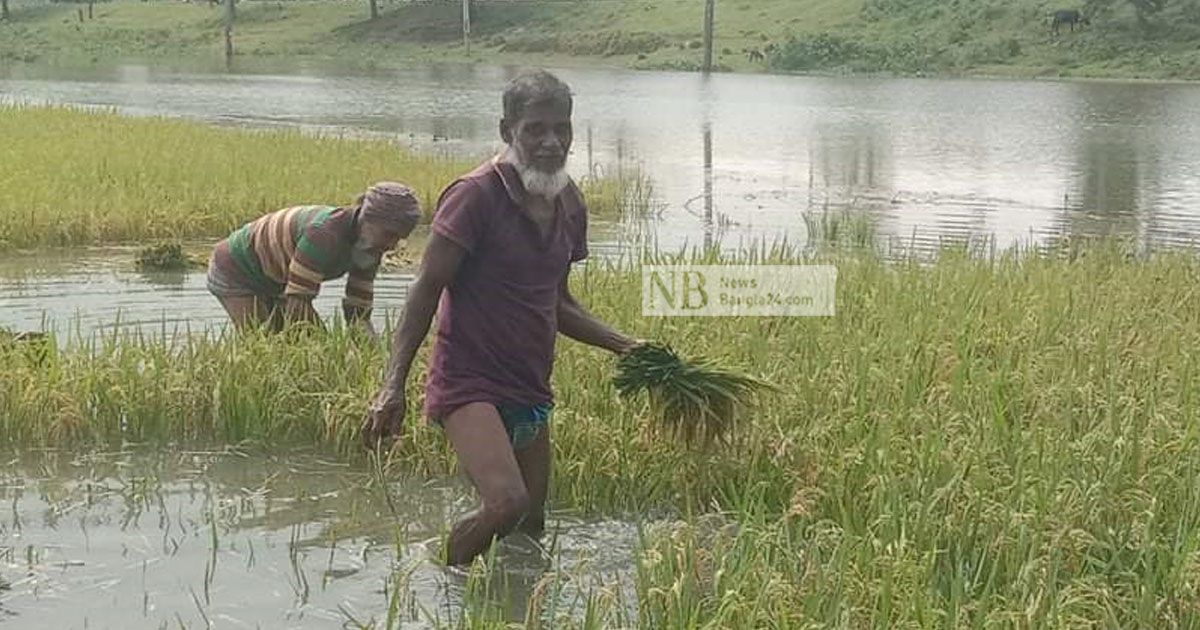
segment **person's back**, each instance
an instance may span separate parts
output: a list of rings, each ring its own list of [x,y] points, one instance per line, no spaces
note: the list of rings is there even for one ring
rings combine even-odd
[[[374,186],[352,206],[298,205],[272,212],[245,224],[215,246],[209,267],[208,288],[218,299],[239,328],[248,323],[269,323],[275,330],[282,326],[282,316],[313,322],[319,321],[311,305],[323,282],[349,274],[343,306],[347,320],[367,321],[373,304],[373,281],[383,255],[411,232],[419,217],[418,203],[412,191],[400,184],[382,183]]]
[[[247,223],[232,233],[226,242],[229,254],[236,266],[233,271],[244,286],[253,287],[262,294],[283,297],[288,280],[288,271],[299,244],[310,226],[325,227],[336,214],[344,214],[344,210],[331,206],[295,206],[272,212]],[[330,227],[335,226],[339,223],[336,219]]]

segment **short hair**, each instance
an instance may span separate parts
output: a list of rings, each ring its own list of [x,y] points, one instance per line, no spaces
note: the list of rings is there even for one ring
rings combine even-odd
[[[546,70],[535,70],[522,73],[510,81],[503,94],[503,116],[508,121],[515,122],[521,118],[529,106],[546,102],[561,103],[570,107],[573,102],[573,96],[568,85]]]

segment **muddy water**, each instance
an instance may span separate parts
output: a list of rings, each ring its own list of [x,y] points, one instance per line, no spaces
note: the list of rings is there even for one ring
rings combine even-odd
[[[0,519],[0,584],[0,627],[118,629],[165,628],[337,628],[351,619],[382,624],[394,599],[404,627],[432,627],[455,622],[470,602],[468,576],[433,560],[446,523],[473,507],[470,491],[458,479],[391,480],[384,486],[368,466],[354,467],[312,450],[263,453],[178,449],[81,454],[50,451],[0,455],[0,502],[6,506]],[[550,585],[547,602],[565,614],[576,614],[582,596],[604,587],[632,594],[637,527],[621,521],[585,521],[552,512],[547,534],[540,543],[517,534],[496,548],[496,572],[473,588],[487,588],[510,621],[524,620],[528,598],[540,581]]]

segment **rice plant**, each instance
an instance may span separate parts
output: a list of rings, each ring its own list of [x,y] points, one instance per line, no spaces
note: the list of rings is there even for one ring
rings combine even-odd
[[[53,106],[0,105],[0,163],[6,166],[0,182],[0,249],[87,244],[174,241],[202,238],[220,238],[249,220],[286,206],[302,204],[349,204],[375,180],[397,180],[414,187],[427,215],[431,215],[441,190],[455,178],[477,166],[474,162],[417,154],[392,141],[309,134],[298,130],[255,130],[219,127],[177,119],[128,117],[109,111]],[[642,175],[584,181],[585,195],[599,216],[621,217],[648,202],[649,184]]]
[[[846,209],[836,212],[827,207],[820,211],[805,211],[802,215],[810,241],[817,247],[834,247],[864,249],[870,249],[875,243],[876,231],[870,215],[865,212]]]
[[[1200,344],[1200,260],[1179,251],[1131,258],[1124,248],[1095,245],[1070,258],[1017,251],[979,257],[952,252],[933,261],[885,262],[868,254],[822,259],[838,266],[837,316],[825,318],[641,318],[638,263],[591,264],[572,275],[573,293],[594,313],[632,335],[666,342],[683,357],[716,356],[781,386],[779,392],[754,408],[754,421],[740,426],[733,448],[701,450],[644,429],[653,418],[623,401],[612,379],[614,365],[591,348],[563,341],[555,366],[553,505],[580,514],[628,515],[677,523],[647,530],[639,558],[635,624],[642,627],[1197,627],[1200,562],[1200,436],[1195,429],[1200,361],[1191,349]],[[385,350],[333,326],[332,333],[301,338],[255,336],[112,337],[72,341],[40,360],[0,343],[0,439],[22,448],[211,440],[220,443],[333,444],[350,460],[362,460],[355,432],[381,375]],[[435,475],[457,472],[445,438],[419,418],[421,382],[415,377],[403,436],[390,452],[385,471]],[[811,256],[780,246],[720,259],[813,262]],[[677,254],[686,262],[712,253]],[[412,374],[425,373],[422,353]]]
[[[630,399],[644,391],[648,395],[653,422],[666,431],[690,444],[727,440],[741,414],[750,407],[757,392],[768,387],[767,383],[759,379],[720,367],[713,361],[704,358],[682,359],[668,344],[648,343],[634,349],[619,360],[614,385],[619,395]]]
[[[204,262],[192,256],[185,252],[182,245],[178,243],[161,243],[156,245],[145,247],[139,250],[135,259],[136,266],[142,270],[175,271],[181,271],[204,266]]]
[[[653,184],[647,175],[639,169],[626,169],[622,168],[614,175],[591,175],[583,178],[578,182],[580,189],[588,203],[589,215],[597,219],[611,221],[635,221],[651,218],[656,211]]]

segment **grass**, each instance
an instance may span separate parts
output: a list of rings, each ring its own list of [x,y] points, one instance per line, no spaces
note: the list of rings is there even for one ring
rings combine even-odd
[[[831,247],[837,249],[869,249],[876,245],[877,238],[874,226],[869,215],[863,211],[847,210],[835,211],[827,208],[821,211],[805,211],[802,215],[810,241],[819,247]]]
[[[637,222],[652,218],[658,210],[654,202],[654,191],[653,184],[647,175],[639,168],[621,168],[610,174],[601,173],[584,177],[577,183],[588,204],[589,216],[608,221]]]
[[[685,356],[700,355],[750,367],[784,389],[751,416],[728,450],[698,451],[650,431],[646,409],[622,402],[611,382],[616,360],[564,339],[554,373],[558,402],[552,499],[557,507],[592,514],[671,515],[679,520],[646,531],[638,563],[636,625],[643,627],[1197,627],[1200,580],[1200,435],[1196,415],[1200,297],[1194,290],[1200,261],[1182,252],[1135,258],[1116,245],[1096,244],[1055,255],[1012,252],[977,258],[952,249],[936,260],[886,263],[871,255],[822,254],[838,267],[837,316],[829,318],[641,318],[637,264],[589,265],[574,277],[574,291],[597,315],[640,337],[668,341]],[[40,362],[1,348],[0,436],[19,445],[99,445],[199,438],[221,442],[330,443],[355,454],[355,431],[382,369],[383,350],[340,331],[298,342],[256,337],[190,340],[111,338],[53,354]],[[427,475],[453,473],[453,458],[441,435],[412,415],[388,469]],[[591,627],[613,627],[623,614],[611,594],[595,593]],[[801,262],[793,250],[763,247],[725,262]],[[494,614],[481,604],[466,627],[501,627]],[[415,379],[409,400],[414,415],[422,402]],[[698,252],[696,262],[715,262],[717,254]]]
[[[1099,77],[1200,79],[1200,54],[1195,47],[1200,4],[1195,0],[1171,0],[1163,12],[1141,25],[1129,1],[1053,3],[1044,0],[988,1],[950,4],[933,0],[819,0],[798,5],[792,0],[718,0],[715,62],[721,70],[787,72]],[[235,32],[236,68],[246,69],[301,60],[367,69],[446,61],[611,66],[645,69],[699,70],[702,58],[703,2],[693,0],[576,2],[478,2],[473,17],[473,44],[469,55],[461,45],[460,7],[453,2],[381,3],[382,17],[370,22],[365,1],[334,3],[301,0],[289,2],[248,2],[241,6]],[[184,61],[213,69],[223,68],[222,8],[200,3],[150,3],[127,0],[97,4],[95,19],[79,22],[76,5],[14,1],[13,20],[0,24],[0,62],[32,62],[56,65],[84,65],[122,60]],[[1051,38],[1047,19],[1052,11],[1070,5],[1094,12],[1091,28]],[[749,58],[751,49],[765,53],[761,60]]]
[[[1195,16],[1200,14],[1200,4],[1192,0],[1172,1],[1162,13],[1141,25],[1130,1],[1053,4],[1039,1],[1003,2],[984,1],[951,6],[930,0],[865,0],[856,20],[834,27],[792,33],[768,61],[775,69],[793,71],[943,75],[1076,76],[1080,77],[1196,79],[1200,77],[1196,62],[1200,60],[1194,44],[1200,32]],[[1049,15],[1058,8],[1079,8],[1092,15],[1092,26],[1052,36],[1048,27]]]
[[[415,189],[428,216],[443,188],[459,175],[476,166],[472,163],[419,155],[389,141],[311,135],[292,130],[257,131],[217,127],[175,119],[124,117],[114,113],[67,108],[0,105],[0,163],[7,165],[0,172],[0,249],[90,244],[220,238],[250,219],[289,205],[308,203],[348,204],[371,183],[386,179],[403,181]],[[618,219],[648,206],[651,190],[644,176],[624,172],[619,180],[607,176],[580,182],[596,218]],[[204,147],[200,150],[181,151],[178,147]]]
[[[367,2],[333,3],[304,0],[289,2],[248,2],[240,6],[234,37],[239,65],[304,58],[331,61],[365,68],[405,66],[415,61],[489,61],[543,63],[552,58],[556,63],[664,68],[699,67],[703,4],[681,0],[651,3],[629,0],[595,3],[534,2],[476,4],[472,27],[474,39],[470,56],[461,46],[461,6],[451,2],[381,2],[382,16],[374,22],[368,20]],[[96,19],[79,22],[75,6],[29,2],[16,4],[12,23],[0,25],[14,36],[0,39],[0,60],[73,65],[119,59],[193,60],[215,69],[223,67],[222,7],[194,4],[148,3],[120,0],[96,5]],[[780,37],[788,28],[831,26],[854,17],[857,2],[822,0],[799,14],[788,0],[760,0],[722,6],[717,61],[726,68],[753,69],[742,49]]]

